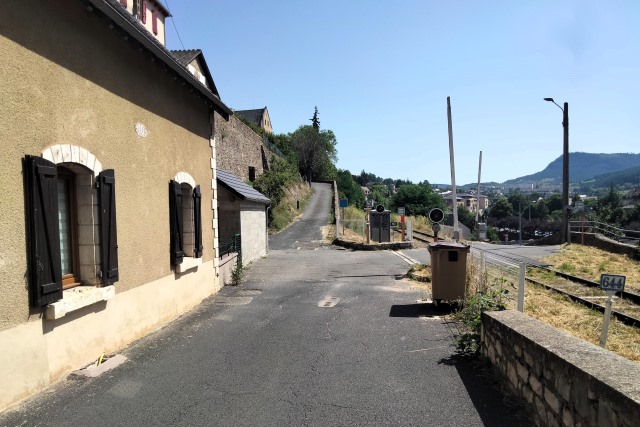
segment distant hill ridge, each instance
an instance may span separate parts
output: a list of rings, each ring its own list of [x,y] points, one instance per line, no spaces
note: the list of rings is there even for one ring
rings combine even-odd
[[[624,173],[624,170],[633,168],[640,167],[640,154],[628,153],[598,153],[573,152],[569,154],[569,174],[570,182],[574,183],[591,180],[597,177],[600,179],[606,179],[608,174]],[[504,182],[505,185],[522,184],[539,182],[543,181],[548,182],[562,182],[562,155],[549,164],[545,169],[537,173],[509,180]],[[634,174],[631,170],[631,175],[630,179],[633,179]]]

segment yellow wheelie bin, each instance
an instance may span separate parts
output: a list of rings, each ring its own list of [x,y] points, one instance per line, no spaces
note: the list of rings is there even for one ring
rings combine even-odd
[[[466,245],[454,242],[436,242],[428,245],[428,249],[431,259],[432,285],[432,298],[436,307],[443,300],[452,301],[463,300],[465,296],[466,280],[466,263],[467,255],[470,250],[470,245]]]

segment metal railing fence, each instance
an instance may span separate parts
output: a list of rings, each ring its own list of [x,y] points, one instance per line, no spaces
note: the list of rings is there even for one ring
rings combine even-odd
[[[502,303],[509,309],[517,309],[522,312],[524,308],[525,281],[526,267],[525,263],[515,263],[479,250],[472,250],[469,255],[467,265],[467,289],[469,296],[479,292],[494,291],[498,291],[503,297]]]
[[[600,234],[611,239],[621,242],[640,244],[640,231],[623,229],[616,226],[596,221],[589,221],[573,220],[568,223],[571,233],[589,233]]]
[[[241,234],[235,234],[233,238],[227,240],[220,243],[219,252],[221,257],[227,254],[234,253],[238,253],[239,257],[241,254]]]

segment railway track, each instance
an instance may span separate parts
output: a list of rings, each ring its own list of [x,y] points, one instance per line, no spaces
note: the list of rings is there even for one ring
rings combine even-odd
[[[604,313],[605,309],[605,302],[608,297],[607,293],[599,289],[599,283],[551,269],[548,265],[535,260],[517,255],[488,250],[484,250],[486,263],[504,268],[505,263],[515,267],[518,263],[523,263],[529,268],[524,278],[528,282],[540,286],[550,291],[564,295],[575,302]],[[640,327],[640,294],[626,291],[621,293],[617,293],[614,298],[614,308],[612,315],[626,325]],[[477,253],[482,250],[472,247],[473,252]]]
[[[608,295],[599,289],[599,283],[552,269],[546,264],[527,258],[510,254],[498,254],[489,251],[485,251],[487,263],[504,263],[515,264],[523,262],[531,269],[537,269],[543,272],[544,279],[525,277],[527,282],[540,286],[546,289],[566,296],[575,302],[600,312],[604,313],[605,309],[604,304]],[[626,325],[640,327],[640,294],[633,292],[626,291],[616,293],[614,300],[614,308],[612,315]],[[413,239],[430,244],[433,240],[433,235],[413,229]],[[527,276],[536,274],[529,270]],[[475,252],[480,250],[472,248]],[[553,279],[547,279],[550,275]]]
[[[426,243],[432,243],[433,241],[433,235],[420,231],[414,229],[413,232],[413,238],[416,240]]]
[[[554,282],[551,284],[545,283],[539,279],[535,279],[531,277],[524,278],[529,282],[566,296],[576,302],[584,305],[590,308],[604,313],[605,309],[604,302],[608,297],[607,293],[599,289],[599,283],[565,273],[553,270],[546,267],[533,267],[545,272],[544,277],[551,275],[555,277],[550,280],[546,279],[543,280]],[[623,323],[630,326],[640,327],[640,295],[634,292],[624,291],[615,294],[614,301],[614,309],[611,314]]]

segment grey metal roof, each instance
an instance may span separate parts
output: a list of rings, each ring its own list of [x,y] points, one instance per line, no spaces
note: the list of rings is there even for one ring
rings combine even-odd
[[[245,118],[250,122],[257,126],[260,126],[260,123],[263,117],[264,111],[266,107],[260,109],[244,110],[234,110],[234,114],[239,115]]]
[[[240,178],[225,170],[220,169],[216,169],[217,181],[243,199],[267,204],[271,203],[270,199],[244,182]]]
[[[139,46],[147,50],[165,66],[181,78],[211,103],[226,114],[231,116],[232,112],[220,99],[218,96],[199,82],[178,60],[171,52],[150,33],[135,20],[137,19],[124,9],[117,0],[83,0],[93,12],[104,17],[109,21],[117,28],[123,31]]]

